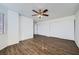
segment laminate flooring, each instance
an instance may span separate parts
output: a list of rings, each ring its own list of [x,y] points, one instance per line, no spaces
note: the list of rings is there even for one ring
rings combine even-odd
[[[34,35],[34,38],[23,40],[25,41],[21,41],[17,44],[12,45],[5,48],[0,51],[0,55],[79,55],[79,49],[76,45],[74,41],[70,40],[62,39],[54,37],[48,37],[40,35]]]

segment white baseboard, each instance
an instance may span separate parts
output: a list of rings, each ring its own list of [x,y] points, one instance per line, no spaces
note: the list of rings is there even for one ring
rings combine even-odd
[[[1,51],[3,49],[8,46],[6,45],[1,47],[0,48]]]
[[[75,41],[76,44],[79,49],[79,43]]]
[[[20,41],[21,41],[33,38],[33,34],[32,36],[28,36],[24,38],[21,39]]]
[[[7,43],[7,47],[8,46],[19,43],[19,41],[15,42],[11,42]]]

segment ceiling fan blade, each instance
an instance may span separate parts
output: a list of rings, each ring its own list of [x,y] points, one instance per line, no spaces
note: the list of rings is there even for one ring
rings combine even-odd
[[[47,14],[43,14],[43,16],[50,16]]]
[[[48,11],[46,8],[43,12],[44,13]]]
[[[32,10],[33,12],[38,13],[36,10]]]

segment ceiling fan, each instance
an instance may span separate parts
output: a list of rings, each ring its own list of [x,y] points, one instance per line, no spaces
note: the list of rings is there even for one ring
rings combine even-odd
[[[45,13],[49,10],[47,9],[43,10],[39,9],[38,11],[34,10],[31,10],[37,14],[35,14],[31,16],[36,16],[40,18],[43,16],[49,16],[49,15]]]

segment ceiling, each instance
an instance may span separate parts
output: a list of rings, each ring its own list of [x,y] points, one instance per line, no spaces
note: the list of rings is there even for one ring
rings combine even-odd
[[[5,4],[0,4],[2,5],[9,9],[10,9],[19,13],[20,13],[20,14],[33,19],[36,21],[47,20],[49,20],[62,17],[69,16],[75,14],[75,13],[78,9],[79,4],[77,3],[3,3]],[[31,16],[35,13],[31,10],[35,9],[33,10],[44,9],[48,9],[48,12],[46,12],[50,15],[48,17],[44,17],[40,19],[38,17],[34,16],[35,17]]]

